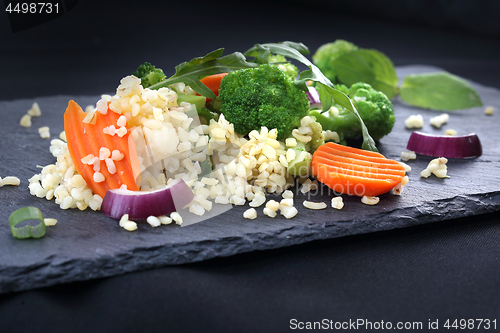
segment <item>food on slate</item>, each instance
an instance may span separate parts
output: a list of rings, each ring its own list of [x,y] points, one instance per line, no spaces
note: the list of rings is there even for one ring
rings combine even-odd
[[[416,115],[410,115],[405,121],[405,127],[409,129],[419,129],[423,127],[424,125],[424,120],[422,115],[420,114]]]
[[[20,180],[18,177],[14,176],[7,176],[2,179],[0,176],[0,187],[7,185],[17,186],[20,184]]]
[[[472,86],[464,80],[452,74],[445,72],[438,72],[406,75],[399,86],[399,81],[393,62],[384,54],[376,50],[362,48],[343,40],[337,40],[333,42],[322,45],[313,56],[313,61],[333,83],[341,83],[349,86],[358,82],[368,83],[374,88],[384,93],[391,99],[398,95],[404,102],[417,107],[439,110],[452,110],[465,109],[483,105],[480,97]]]
[[[139,163],[133,143],[129,138],[130,132],[125,115],[113,111],[108,107],[102,112],[96,112],[86,123],[85,119],[87,115],[74,101],[70,101],[64,116],[65,130],[67,141],[67,146],[73,162],[78,172],[83,178],[90,189],[96,194],[104,198],[108,190],[126,187],[125,188],[131,190],[139,190],[136,180],[139,175]]]
[[[409,140],[407,144],[407,149],[418,154],[440,157],[451,158],[468,158],[480,156],[482,153],[482,146],[478,136],[474,133],[467,135],[460,136],[438,135],[434,135],[417,132],[413,132],[410,136]]]
[[[426,168],[421,173],[421,177],[426,178],[433,174],[437,177],[440,178],[450,178],[447,174],[447,167],[446,165],[448,161],[446,158],[441,157],[431,160]]]
[[[379,195],[392,191],[399,195],[409,178],[405,174],[405,166],[378,153],[374,143],[391,132],[395,121],[395,113],[390,98],[395,97],[397,80],[391,61],[378,51],[362,49],[347,41],[337,41],[319,49],[313,57],[314,64],[303,55],[309,52],[304,44],[290,42],[258,44],[243,54],[238,52],[222,57],[222,48],[176,66],[174,75],[167,77],[163,71],[149,63],[142,63],[134,73],[122,79],[114,96],[103,95],[96,105],[83,111],[75,102],[70,101],[64,117],[66,136],[51,141],[51,152],[58,159],[30,179],[30,193],[54,201],[63,209],[73,208],[98,210],[120,221],[120,226],[130,231],[138,229],[135,220],[145,220],[153,227],[173,222],[183,224],[182,216],[177,212],[184,205],[192,214],[201,215],[212,209],[213,203],[243,205],[248,201],[250,208],[243,215],[247,220],[259,216],[256,208],[264,205],[262,213],[268,217],[283,216],[290,219],[298,214],[290,188],[300,182],[300,193],[307,193],[318,186],[318,180],[337,192],[362,197],[362,203],[377,204]],[[375,76],[386,75],[385,86],[379,82],[363,82],[355,75],[372,71]],[[340,68],[357,63],[360,58],[373,65],[372,69],[361,66],[350,76]],[[422,152],[420,143],[409,142],[409,159]],[[326,209],[326,203],[306,200],[303,205],[310,209]],[[342,209],[344,204],[341,195],[331,199],[333,209]],[[31,116],[38,116],[36,105],[20,122],[27,127]],[[352,139],[363,139],[362,149],[345,146]],[[266,200],[266,193],[283,194],[282,201]],[[301,73],[290,60],[298,61],[309,68]],[[168,202],[161,206],[156,200]]]
[[[101,209],[104,214],[115,219],[119,219],[126,213],[130,219],[137,220],[146,220],[151,216],[155,217],[164,216],[181,209],[192,201],[194,196],[191,190],[182,179],[176,179],[164,187],[156,190],[146,191],[133,191],[121,188],[108,190],[103,200]]]
[[[281,140],[291,135],[293,129],[300,125],[300,120],[309,113],[309,101],[305,93],[294,84],[277,66],[263,64],[258,67],[236,71],[228,74],[221,82],[219,94],[221,105],[220,111],[230,123],[234,124],[235,131],[242,135],[246,135],[253,130],[259,130],[262,126],[272,129],[276,128],[278,132],[277,140]]]
[[[391,102],[386,95],[381,92],[374,89],[369,85],[365,83],[356,83],[349,88],[344,85],[336,85],[335,87],[350,97],[369,132],[370,136],[376,141],[378,141],[391,132],[395,122],[395,116],[393,106]],[[325,112],[317,110],[312,110],[309,115],[315,117],[317,121],[321,124],[323,130],[329,130],[338,134],[341,142],[348,139],[356,139],[362,136],[361,125],[352,112],[337,104]]]
[[[443,113],[439,115],[431,118],[430,120],[430,124],[436,128],[441,128],[442,126],[443,125],[448,122],[449,118],[449,114],[445,113]]]
[[[388,159],[379,153],[366,151],[361,149],[341,145],[330,142],[318,148],[314,153],[311,164],[311,170],[318,180],[332,189],[336,192],[350,195],[374,197],[389,192],[398,184],[402,181],[405,176],[404,167],[396,161]]]
[[[38,208],[29,206],[27,207],[23,207],[15,211],[10,215],[9,220],[10,229],[13,236],[18,239],[35,238],[40,238],[44,236],[46,232],[46,226],[52,226],[56,224],[58,220],[51,218],[44,218],[42,212]],[[18,228],[18,224],[27,221],[29,221],[24,225]],[[38,223],[34,225],[30,224],[31,221],[37,221]]]

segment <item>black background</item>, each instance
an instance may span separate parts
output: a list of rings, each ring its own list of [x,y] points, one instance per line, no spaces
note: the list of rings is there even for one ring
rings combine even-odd
[[[363,319],[373,322],[422,321],[425,329],[429,320],[442,324],[448,319],[485,318],[500,321],[500,213],[493,213],[404,229],[316,242],[275,250],[244,254],[197,263],[138,272],[110,278],[81,282],[0,296],[0,331],[103,332],[189,331],[202,332],[278,332],[290,330],[290,320],[319,321],[326,318],[335,322]],[[359,1],[353,2],[325,1],[176,1],[131,1],[109,2],[80,0],[73,8],[54,20],[14,33],[6,13],[0,13],[0,100],[6,100],[63,94],[74,95],[95,95],[113,92],[122,77],[133,72],[140,63],[149,61],[173,75],[173,66],[223,46],[227,52],[244,51],[256,43],[290,40],[304,42],[313,52],[322,44],[340,38],[351,41],[362,47],[378,49],[391,58],[396,65],[417,64],[435,65],[470,80],[500,89],[500,1]]]

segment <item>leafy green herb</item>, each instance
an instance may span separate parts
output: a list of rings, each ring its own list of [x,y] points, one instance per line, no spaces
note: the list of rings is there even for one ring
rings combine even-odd
[[[342,40],[338,40],[334,42],[322,45],[313,56],[314,63],[325,73],[329,73],[329,79],[336,83],[341,83],[349,86],[358,82],[366,82],[376,89],[383,92],[391,99],[398,94],[404,102],[414,106],[439,110],[452,110],[463,109],[482,105],[481,99],[475,90],[465,81],[448,73],[414,74],[404,79],[402,86],[398,88],[398,80],[394,65],[390,59],[382,53],[376,50],[359,48],[353,44]]]
[[[226,56],[222,56],[224,48],[220,48],[211,52],[203,57],[194,58],[188,62],[183,62],[175,67],[175,74],[168,78],[160,82],[149,87],[151,89],[157,89],[168,86],[175,83],[182,82],[189,86],[195,91],[201,95],[213,99],[217,97],[215,95],[210,89],[200,82],[200,78],[210,75],[226,72],[234,71],[240,69],[247,68],[258,67],[258,64],[247,62],[243,54],[236,52]]]
[[[269,54],[280,54],[287,58],[296,60],[309,67],[309,70],[305,70],[300,73],[299,78],[296,83],[302,90],[307,91],[306,81],[314,81],[318,83],[325,92],[339,104],[355,114],[359,118],[363,136],[363,140],[362,149],[373,151],[378,151],[374,141],[369,134],[367,129],[355,107],[349,97],[342,92],[335,89],[333,83],[322,73],[323,72],[302,54],[309,54],[308,48],[303,43],[287,42],[275,43],[257,44],[243,54],[248,57],[255,57],[263,60],[268,58]]]
[[[333,64],[333,69],[336,73],[339,81],[348,86],[361,82],[367,83],[375,89],[383,92],[391,100],[396,94],[396,87],[398,83],[398,78],[392,61],[382,53],[376,50],[370,49],[359,49],[345,54],[336,59]]]
[[[20,239],[33,238],[39,238],[45,236],[46,228],[42,212],[38,208],[28,206],[30,207],[24,207],[17,210],[12,213],[9,218],[9,222],[12,235],[16,238]],[[28,224],[19,228],[15,226],[20,223],[29,220],[37,220],[40,222],[34,226]]]
[[[437,110],[453,110],[474,107],[482,105],[481,99],[477,93],[468,82],[456,76],[446,72],[436,72],[417,75],[406,75],[400,88],[400,97],[408,104],[424,108],[431,108]]]

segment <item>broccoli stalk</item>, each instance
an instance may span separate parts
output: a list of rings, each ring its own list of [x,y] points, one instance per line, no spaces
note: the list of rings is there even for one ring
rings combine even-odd
[[[359,124],[359,120],[353,113],[348,111],[342,108],[341,111],[339,109],[338,115],[331,112],[331,110],[325,112],[321,112],[317,110],[311,110],[309,114],[312,117],[316,118],[317,122],[320,123],[324,131],[328,130],[333,131],[338,133],[342,142],[344,138],[356,138],[360,133]]]
[[[392,104],[385,94],[372,88],[371,86],[365,83],[357,83],[348,88],[343,85],[336,86],[338,90],[346,92],[352,100],[365,124],[371,137],[377,141],[391,132],[395,121],[394,109]],[[361,126],[358,118],[353,113],[339,105],[335,105],[338,114],[331,109],[325,112],[321,112],[317,110],[313,110],[309,112],[310,116],[315,117],[325,131],[328,130],[338,132],[340,139],[359,139],[362,135]]]

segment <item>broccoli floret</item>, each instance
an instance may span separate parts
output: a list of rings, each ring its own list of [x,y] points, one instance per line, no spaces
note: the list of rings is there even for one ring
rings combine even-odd
[[[276,66],[281,70],[292,80],[297,79],[299,71],[298,68],[289,61],[283,55],[279,54],[269,54],[267,59],[260,59],[256,57],[254,61],[259,64],[270,64]]]
[[[164,80],[166,77],[162,70],[162,69],[157,68],[151,64],[147,62],[141,64],[133,75],[141,79],[141,85],[145,88],[149,87],[159,82]]]
[[[366,83],[357,83],[348,88],[343,85],[337,85],[336,88],[341,91],[346,92],[355,105],[358,112],[367,128],[370,135],[376,142],[391,132],[395,122],[394,108],[391,102],[384,93],[376,90]],[[341,139],[356,139],[362,136],[359,120],[356,115],[339,105],[334,105],[339,112],[337,114],[331,110],[323,113],[316,110],[311,111],[309,115],[315,117],[318,122],[322,125],[323,130],[328,130],[337,132]]]
[[[312,58],[315,65],[322,71],[324,75],[334,83],[338,82],[337,81],[335,72],[332,67],[332,63],[338,58],[343,55],[352,51],[358,50],[358,47],[350,42],[343,40],[339,39],[334,42],[325,44],[319,47],[315,53]]]
[[[286,74],[290,79],[294,80],[297,78],[298,74],[298,68],[287,60],[284,56],[280,55],[268,55],[268,63],[276,66]]]
[[[263,64],[255,68],[243,69],[231,72],[222,79],[219,94],[221,102],[220,111],[228,121],[234,124],[235,131],[242,135],[246,135],[253,130],[260,130],[263,125],[270,129],[277,129],[279,141],[289,136],[294,128],[299,126],[301,118],[307,115],[309,110],[309,101],[304,91],[300,89],[280,70],[275,65]]]

